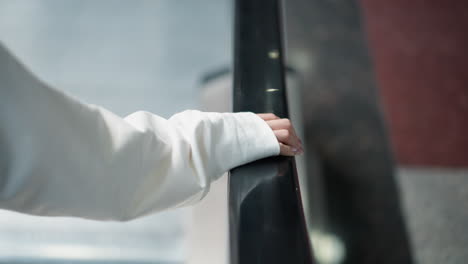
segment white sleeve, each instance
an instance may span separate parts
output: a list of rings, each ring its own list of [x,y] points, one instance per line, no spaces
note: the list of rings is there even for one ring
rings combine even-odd
[[[254,160],[279,154],[279,146],[274,134],[264,121],[252,113],[207,113],[196,111],[186,111],[175,115],[167,120],[147,112],[138,112],[122,118],[100,107],[85,104],[40,82],[21,66],[0,44],[0,208],[36,215],[61,216],[73,216],[93,219],[124,221],[201,199],[209,188],[210,183],[232,168]]]

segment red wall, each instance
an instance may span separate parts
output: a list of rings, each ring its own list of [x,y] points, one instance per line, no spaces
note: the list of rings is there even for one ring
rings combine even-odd
[[[369,43],[376,68],[377,78],[395,152],[399,163],[407,165],[440,166],[452,167],[457,166],[468,167],[468,0],[384,0],[361,0],[364,19],[368,33]]]

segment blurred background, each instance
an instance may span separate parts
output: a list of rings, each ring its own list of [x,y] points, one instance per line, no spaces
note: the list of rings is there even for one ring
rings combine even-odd
[[[292,118],[300,126],[307,146],[301,163],[302,181],[308,226],[317,263],[461,263],[468,262],[468,124],[467,51],[468,1],[402,0],[291,0],[284,2],[284,31],[287,64],[295,74],[288,77],[291,105],[295,107]],[[165,117],[189,108],[217,111],[229,111],[231,80],[229,67],[232,60],[232,0],[91,1],[17,0],[0,0],[0,41],[44,81],[89,103],[99,104],[122,116],[138,110],[147,110]],[[35,217],[0,211],[0,263],[213,263],[227,263],[227,247],[226,176],[214,185],[208,197],[197,206],[155,215],[128,223],[102,223],[77,219]]]

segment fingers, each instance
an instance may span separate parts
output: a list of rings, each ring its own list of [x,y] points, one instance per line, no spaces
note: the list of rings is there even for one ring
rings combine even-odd
[[[302,148],[302,144],[297,136],[290,131],[290,130],[285,129],[281,129],[279,130],[273,130],[274,133],[279,142],[287,145],[296,147],[297,148]]]
[[[292,156],[299,155],[303,153],[302,141],[297,137],[295,130],[292,123],[289,119],[282,119],[275,115],[270,113],[265,113],[261,114],[256,114],[264,120],[273,131],[279,143],[280,147],[280,155],[288,156]]]
[[[293,156],[302,154],[303,152],[302,150],[289,146],[282,143],[280,143],[280,155],[287,156]]]
[[[257,114],[259,117],[266,121],[272,120],[279,119],[279,117],[271,113],[260,113],[262,114]]]
[[[272,128],[273,131],[280,131],[282,132],[278,133],[277,137],[279,136],[282,138],[278,138],[279,141],[286,144],[299,148],[302,148],[302,142],[298,137],[292,124],[292,122],[288,119],[275,119],[277,120],[272,120],[266,121],[268,125]]]
[[[285,129],[295,133],[292,123],[289,119],[277,119],[273,120],[270,120],[266,121],[273,130]]]

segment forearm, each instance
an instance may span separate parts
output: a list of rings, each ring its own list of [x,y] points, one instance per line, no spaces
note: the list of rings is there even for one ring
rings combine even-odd
[[[212,181],[231,168],[256,159],[278,154],[279,148],[273,132],[261,119],[251,113],[225,114],[189,111],[178,114],[168,120],[146,112],[137,112],[125,118],[121,118],[100,107],[85,104],[41,83],[4,50],[0,46],[0,152],[1,156],[0,207],[25,213],[43,215],[73,216],[103,220],[128,220],[139,216],[177,206],[202,197]]]

